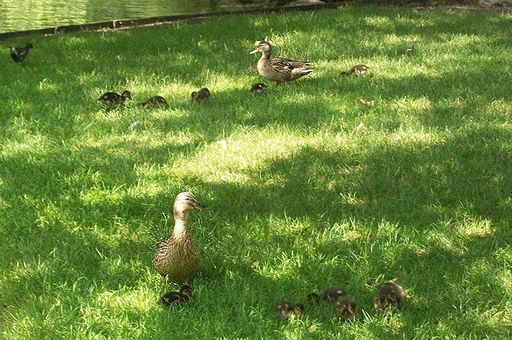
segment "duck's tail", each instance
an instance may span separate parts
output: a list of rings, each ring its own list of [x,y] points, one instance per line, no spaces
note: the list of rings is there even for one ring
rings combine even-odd
[[[291,79],[289,80],[294,80],[313,72],[314,68],[312,64],[305,62],[307,63],[304,63],[298,67],[295,67],[291,72]]]

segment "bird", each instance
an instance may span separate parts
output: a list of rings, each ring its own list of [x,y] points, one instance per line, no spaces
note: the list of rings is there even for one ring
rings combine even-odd
[[[154,96],[143,102],[137,104],[137,106],[142,108],[159,107],[168,107],[169,105],[165,98],[161,96]]]
[[[406,55],[411,55],[415,52],[416,48],[416,40],[415,40],[405,48],[404,53]]]
[[[322,300],[329,303],[335,302],[338,298],[343,296],[347,294],[346,293],[345,291],[339,288],[335,287],[331,287],[324,289],[321,293]]]
[[[268,86],[266,84],[262,83],[256,83],[251,86],[250,91],[255,94],[259,94],[263,93],[267,90]]]
[[[141,127],[141,123],[139,121],[135,121],[129,125],[129,130],[133,132],[134,132],[138,131]]]
[[[359,311],[359,307],[355,301],[351,298],[347,297],[343,297],[339,299],[338,299],[336,303],[336,307],[335,311],[337,316],[341,319],[345,321],[349,321],[353,319],[358,315]]]
[[[366,98],[360,98],[359,101],[362,105],[370,106],[374,106],[375,103],[374,100],[373,100]]]
[[[107,92],[102,95],[98,100],[108,107],[112,107],[118,105],[123,105],[126,99],[127,98],[132,99],[132,97],[130,91],[126,90],[120,95],[118,93],[112,92]]]
[[[275,307],[275,313],[277,317],[282,319],[291,318],[295,318],[303,314],[305,308],[303,303],[296,303],[284,300]]]
[[[165,294],[160,298],[158,303],[163,307],[170,307],[173,305],[180,305],[187,302],[191,299],[192,295],[192,289],[188,282],[184,282],[180,287],[179,292],[173,291],[169,292]]]
[[[321,298],[319,294],[315,292],[312,292],[308,294],[306,298],[308,302],[315,304],[318,304],[321,300]]]
[[[30,50],[34,46],[30,43],[26,43],[25,47],[12,47],[10,48],[11,50],[10,54],[13,60],[17,63],[21,62],[27,57]]]
[[[381,313],[392,308],[397,307],[401,304],[404,299],[406,295],[404,289],[396,282],[396,278],[385,282],[380,285],[376,296],[373,300],[373,306],[377,312]]]
[[[345,76],[355,75],[357,76],[367,74],[369,71],[369,67],[363,64],[359,64],[354,66],[348,71],[341,72],[341,75],[347,75]]]
[[[313,70],[313,65],[308,62],[288,59],[277,57],[273,58],[271,57],[272,49],[271,41],[266,38],[264,40],[256,41],[254,50],[249,53],[254,54],[258,52],[263,53],[257,63],[257,69],[259,74],[269,80],[278,83],[288,83],[288,82],[302,77],[312,72]]]
[[[208,101],[211,94],[210,93],[209,89],[205,87],[206,88],[202,88],[197,91],[192,92],[191,96],[191,100],[194,102],[199,103],[204,103]]]
[[[196,209],[203,210],[207,207],[198,201],[192,193],[188,192],[181,192],[176,197],[173,207],[173,212],[175,223],[172,234],[157,243],[156,250],[153,260],[153,264],[155,268],[162,276],[171,278],[176,281],[181,280],[188,282],[189,278],[195,274],[197,270],[200,258],[199,252],[192,239],[188,224],[188,215],[191,210]]]

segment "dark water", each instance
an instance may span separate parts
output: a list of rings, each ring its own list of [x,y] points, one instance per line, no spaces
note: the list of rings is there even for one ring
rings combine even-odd
[[[0,32],[5,32],[35,29],[70,24],[79,24],[118,19],[128,19],[181,14],[201,13],[259,7],[273,6],[273,2],[266,0],[241,0],[237,1],[231,0],[109,0],[42,0],[38,1],[30,0],[0,0]]]

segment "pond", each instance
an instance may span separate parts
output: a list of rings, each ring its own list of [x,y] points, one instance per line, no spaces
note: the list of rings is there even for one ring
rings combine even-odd
[[[79,24],[118,19],[129,19],[182,14],[201,13],[269,6],[274,6],[276,1],[264,0],[152,0],[67,0],[0,0],[0,32],[7,32],[27,30],[73,24]]]

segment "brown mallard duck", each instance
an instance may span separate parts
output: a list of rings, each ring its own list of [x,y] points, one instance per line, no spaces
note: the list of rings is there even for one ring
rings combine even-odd
[[[163,307],[169,307],[173,305],[180,305],[187,302],[191,299],[192,295],[192,289],[188,282],[184,282],[180,287],[179,292],[173,291],[169,292],[163,295],[160,299],[158,303]]]
[[[160,241],[157,245],[156,252],[154,256],[153,263],[157,271],[162,275],[170,278],[176,281],[184,279],[186,283],[190,277],[194,275],[197,270],[200,258],[199,253],[191,237],[188,225],[188,213],[193,209],[204,209],[207,207],[196,199],[192,193],[188,192],[181,192],[176,198],[173,207],[173,212],[175,223],[172,235]]]
[[[252,54],[261,52],[262,54],[257,64],[257,69],[259,74],[271,81],[278,83],[287,83],[290,81],[295,80],[312,72],[313,68],[312,64],[305,61],[299,61],[277,57],[273,58],[271,57],[272,49],[271,41],[266,38],[264,40],[255,42],[255,49],[249,53]]]
[[[404,290],[394,279],[385,282],[380,285],[378,289],[377,296],[373,299],[373,303],[374,307],[377,312],[382,313],[387,310],[397,307],[401,304],[404,299],[406,295]]]
[[[132,99],[132,97],[130,91],[126,90],[121,94],[121,95],[117,93],[113,92],[107,92],[102,95],[98,100],[99,101],[105,105],[111,107],[111,106],[120,105],[124,104],[124,103],[127,98]]]
[[[279,304],[275,307],[275,313],[277,317],[282,319],[291,318],[295,318],[303,314],[305,308],[303,303],[296,303],[288,301],[285,300]]]
[[[168,107],[169,105],[165,98],[161,96],[154,96],[141,103],[138,103],[137,106],[142,108],[159,107]]]
[[[192,92],[191,96],[191,100],[198,103],[204,103],[208,101],[210,97],[210,92],[208,88],[202,88],[197,91]]]
[[[342,297],[337,300],[336,305],[336,315],[341,319],[345,321],[349,321],[354,319],[359,313],[359,307],[355,301],[351,298],[347,297]]]
[[[26,43],[25,47],[11,47],[11,51],[10,54],[12,58],[16,63],[20,63],[21,62],[27,57],[30,50],[34,46],[30,43]]]
[[[369,71],[369,67],[363,64],[359,64],[354,66],[348,71],[341,72],[341,75],[345,75],[348,76],[353,75],[357,76],[367,74]]]

